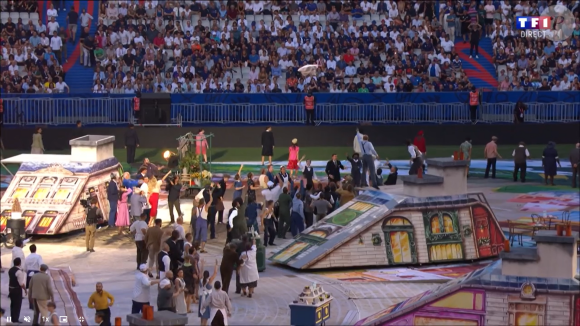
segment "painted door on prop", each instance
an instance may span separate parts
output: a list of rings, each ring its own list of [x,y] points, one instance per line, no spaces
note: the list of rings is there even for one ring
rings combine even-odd
[[[415,247],[415,238],[413,226],[409,220],[403,217],[394,216],[386,219],[383,223],[382,229],[384,234],[386,252],[389,264],[400,264],[417,263],[417,255]]]
[[[425,235],[430,262],[441,261],[449,261],[463,259],[463,244],[459,226],[458,213],[455,209],[454,211],[423,211],[423,218],[425,230]]]
[[[488,208],[478,204],[473,206],[472,209],[473,226],[474,228],[473,232],[475,237],[479,257],[484,257],[497,256],[503,249],[503,238],[497,226],[493,221],[492,214]]]

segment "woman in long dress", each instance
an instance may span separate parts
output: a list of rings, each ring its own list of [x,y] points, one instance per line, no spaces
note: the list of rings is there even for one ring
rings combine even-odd
[[[259,276],[257,266],[257,262],[256,257],[257,249],[254,237],[252,244],[247,243],[246,249],[240,256],[240,260],[243,261],[240,267],[240,283],[242,290],[242,296],[246,296],[251,299],[253,294],[258,282]]]
[[[119,229],[119,234],[122,234],[124,229],[130,225],[130,218],[128,206],[128,197],[132,192],[132,188],[127,188],[123,185],[121,185],[120,188],[121,193],[120,198],[117,205],[117,212],[115,224]]]
[[[558,155],[558,153],[555,147],[555,142],[550,141],[547,146],[544,150],[542,156],[542,160],[544,171],[545,184],[548,185],[548,177],[550,180],[550,184],[554,187],[554,177],[557,173],[557,166],[561,167],[560,161]]]
[[[204,163],[207,163],[207,149],[209,146],[203,129],[199,129],[198,134],[196,136],[196,155],[203,155],[204,161]]]
[[[148,201],[150,205],[150,217],[149,225],[150,227],[154,225],[154,221],[156,218],[158,210],[158,205],[160,188],[161,182],[158,182],[154,176],[149,179],[148,187],[149,191],[149,196]]]
[[[270,166],[272,163],[272,159],[274,147],[275,146],[274,141],[274,136],[272,132],[272,128],[271,127],[267,127],[265,131],[263,131],[261,138],[262,154],[261,161],[261,165],[264,165],[264,160],[266,156],[268,157]]]
[[[185,291],[184,270],[180,268],[177,273],[177,277],[175,280],[175,291],[179,294],[175,298],[175,303],[176,313],[181,315],[185,315],[189,312],[189,308],[186,304],[185,295]]]
[[[195,289],[198,285],[198,280],[196,268],[195,264],[192,264],[193,257],[186,253],[184,257],[183,272],[183,279],[185,284],[184,289],[187,314],[192,312],[190,308],[192,303],[197,303],[197,300],[195,298]]]
[[[199,283],[199,291],[200,295],[198,309],[198,315],[201,319],[201,326],[207,326],[208,319],[210,318],[211,314],[210,308],[202,309],[203,301],[207,299],[211,293],[213,288],[213,283],[215,278],[217,274],[218,266],[218,261],[216,258],[213,274],[210,276],[209,272],[204,270],[204,262],[202,259],[201,266],[201,270],[203,270],[203,277]]]
[[[42,134],[42,128],[37,128],[35,133],[33,134],[32,141],[31,150],[31,154],[43,154],[45,150],[43,145]]]

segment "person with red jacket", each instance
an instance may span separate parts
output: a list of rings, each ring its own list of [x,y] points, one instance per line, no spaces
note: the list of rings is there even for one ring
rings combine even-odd
[[[423,153],[423,171],[425,172],[426,170],[425,159],[427,155],[426,145],[426,141],[424,137],[424,133],[421,129],[417,134],[413,141],[413,145],[417,147],[417,149]]]

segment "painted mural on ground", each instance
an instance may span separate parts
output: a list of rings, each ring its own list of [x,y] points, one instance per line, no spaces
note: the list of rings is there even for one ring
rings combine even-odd
[[[478,262],[480,263],[468,264],[449,265],[414,269],[404,268],[376,269],[348,271],[325,272],[319,273],[325,277],[345,282],[355,283],[376,282],[416,281],[441,281],[445,282],[472,272],[489,264],[489,262]]]

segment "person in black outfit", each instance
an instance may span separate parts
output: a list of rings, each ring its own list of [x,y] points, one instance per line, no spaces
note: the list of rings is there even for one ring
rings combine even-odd
[[[311,165],[311,160],[306,160],[306,164],[302,173],[303,175],[303,177],[306,181],[306,186],[303,188],[307,188],[309,184],[312,188],[313,186],[313,179],[314,175],[313,168]]]
[[[267,127],[265,131],[262,132],[261,139],[262,152],[261,165],[264,165],[264,160],[265,156],[268,156],[270,166],[271,164],[272,166],[272,159],[274,147],[275,145],[274,140],[274,136],[272,132],[272,128],[271,127]]]
[[[514,109],[514,124],[524,123],[524,116],[525,112],[527,109],[526,105],[521,101],[518,101]]]
[[[470,39],[470,59],[473,55],[473,51],[475,48],[475,57],[478,58],[478,49],[480,40],[481,32],[481,27],[482,26],[477,23],[473,23],[469,25]]]
[[[76,126],[74,133],[74,138],[78,138],[84,136],[84,132],[85,132],[81,121],[77,119]]]
[[[211,201],[210,206],[208,209],[207,221],[208,223],[208,228],[210,232],[210,239],[216,239],[215,227],[216,219],[216,215],[218,210],[218,206],[221,201],[221,197],[222,191],[219,183],[213,186],[213,188],[210,188],[211,194]]]
[[[219,204],[217,208],[218,212],[218,224],[223,224],[223,215],[225,207],[224,208],[223,202],[225,195],[227,188],[226,190],[226,185],[229,180],[230,176],[231,175],[225,174],[221,180],[219,182],[221,191]]]
[[[168,188],[168,206],[170,215],[171,223],[175,222],[173,211],[174,206],[177,211],[178,217],[182,217],[183,215],[181,211],[180,204],[180,195],[182,187],[178,176],[175,176],[174,179],[169,179],[165,187]]]
[[[229,211],[227,217],[228,215],[228,221],[226,221],[227,236],[226,241],[226,245],[232,241],[233,240],[233,236],[232,231],[233,227],[230,224],[230,219],[233,226],[233,219],[238,216],[239,212],[239,208],[243,205],[243,201],[241,197],[236,197],[232,202],[232,207]],[[232,214],[235,210],[235,214],[233,216]]]
[[[179,235],[179,231],[173,229],[172,233],[171,238],[166,241],[167,245],[169,246],[169,250],[168,254],[170,258],[171,263],[170,264],[170,270],[177,276],[177,271],[180,263],[183,263],[183,248],[179,246],[179,241],[178,243]]]
[[[138,146],[139,148],[139,139],[137,133],[134,129],[134,125],[133,124],[129,124],[129,129],[126,131],[125,136],[125,145],[127,156],[127,163],[131,164],[135,162],[135,151]]]
[[[325,171],[328,177],[328,181],[331,182],[335,182],[338,186],[338,184],[341,180],[340,174],[340,170],[344,170],[344,167],[341,162],[337,159],[337,155],[336,154],[332,154],[332,158],[328,161],[326,166]]]
[[[390,172],[385,182],[384,181],[384,185],[396,185],[397,180],[398,176],[398,168],[389,163],[386,165],[388,165]]]
[[[117,206],[119,199],[119,187],[117,183],[116,176],[112,173],[111,180],[107,188],[107,198],[110,205],[110,209],[108,223],[110,227],[115,227],[116,218],[117,210]]]
[[[352,158],[347,154],[346,158],[351,164],[351,175],[353,183],[353,187],[360,187],[361,185],[361,175],[362,163],[359,158],[359,154],[355,152],[352,156]]]
[[[250,242],[247,235],[243,235],[240,242],[238,243],[237,248],[237,256],[240,257],[242,253],[243,252],[247,250],[246,246],[251,243]],[[236,268],[236,289],[235,294],[240,294],[241,293],[240,274],[238,270],[240,269]],[[239,266],[239,265],[240,264],[236,265]]]
[[[10,269],[8,273],[9,277],[9,297],[11,301],[10,308],[10,313],[11,319],[13,323],[20,323],[19,319],[20,315],[23,297],[22,290],[25,294],[27,293],[25,280],[26,278],[24,271],[21,268],[21,258],[15,258],[13,262],[14,266]]]

